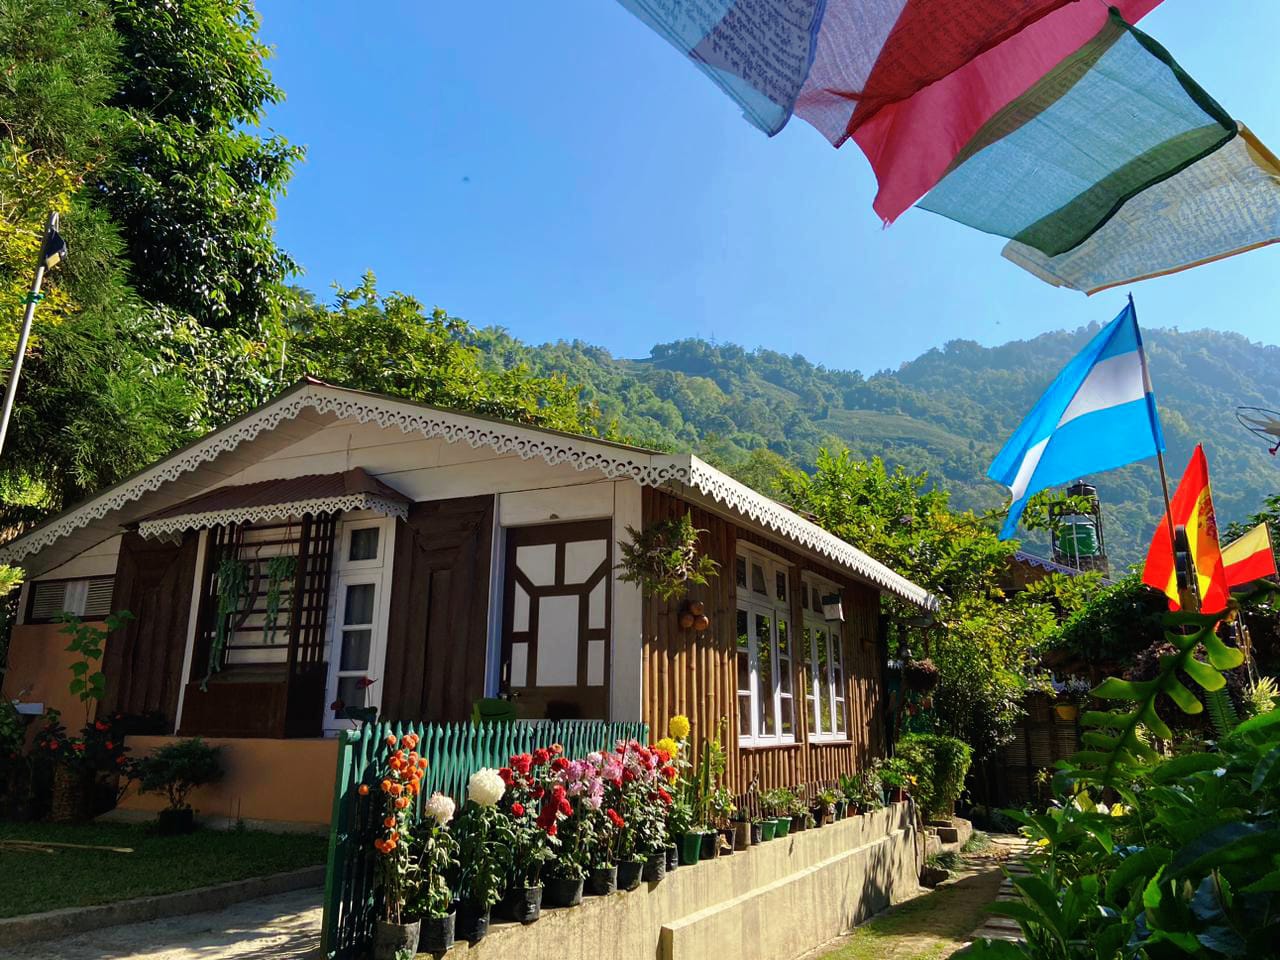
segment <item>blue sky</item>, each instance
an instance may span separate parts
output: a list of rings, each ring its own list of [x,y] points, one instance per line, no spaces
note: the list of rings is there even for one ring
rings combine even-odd
[[[1090,297],[1045,286],[998,256],[1003,241],[914,209],[885,231],[870,207],[875,179],[853,142],[837,151],[798,117],[771,140],[742,119],[735,105],[663,41],[611,0],[557,0],[553,3],[326,3],[274,0],[261,3],[264,39],[277,48],[272,68],[288,99],[267,118],[270,126],[309,151],[279,209],[279,239],[307,270],[301,282],[325,298],[334,280],[350,285],[372,268],[384,290],[399,289],[480,325],[501,325],[528,342],[581,338],[624,356],[645,356],[653,343],[695,335],[798,354],[833,367],[881,370],[958,337],[991,344],[1112,318],[1123,306],[1123,290]],[[1280,5],[1263,2],[1168,0],[1142,23],[1229,111],[1280,151],[1280,70],[1273,57]],[[1143,325],[1236,330],[1256,340],[1278,344],[1279,246],[1133,287]]]

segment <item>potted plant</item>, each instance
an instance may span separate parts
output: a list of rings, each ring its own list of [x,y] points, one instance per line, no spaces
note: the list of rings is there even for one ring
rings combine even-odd
[[[1070,676],[1063,683],[1053,679],[1053,688],[1058,697],[1053,707],[1055,715],[1060,719],[1066,721],[1076,721],[1082,706],[1087,703],[1091,689],[1090,683],[1085,679],[1080,677]]]
[[[907,795],[907,789],[911,782],[911,771],[905,760],[896,757],[887,761],[879,768],[878,773],[880,781],[889,793],[888,802],[905,802]]]
[[[561,816],[561,798],[555,794],[555,768],[568,763],[560,758],[563,749],[558,744],[531,753],[511,756],[510,765],[497,771],[507,787],[501,803],[512,824],[512,871],[507,890],[500,904],[500,911],[507,918],[526,925],[538,920],[543,896],[542,870],[555,856],[560,844],[557,834]]]
[[[775,816],[774,827],[774,838],[786,837],[794,826],[792,817],[793,809],[798,801],[794,794],[786,788],[780,787],[769,791],[770,807]]]
[[[835,821],[840,821],[846,818],[848,811],[849,799],[842,787],[838,787],[833,790],[836,796],[834,818]]]
[[[385,750],[376,772],[382,775],[377,793],[361,788],[360,796],[373,796],[378,815],[378,835],[372,843],[379,856],[377,874],[381,905],[380,915],[375,922],[373,960],[396,960],[406,951],[411,954],[416,952],[420,933],[420,921],[409,919],[406,911],[409,901],[417,896],[418,866],[410,851],[411,802],[418,793],[426,761],[416,753],[417,737],[412,733],[400,738],[389,734],[384,741]]]
[[[838,794],[833,788],[825,788],[816,795],[810,810],[816,825],[820,827],[832,822],[835,816]]]
[[[928,658],[918,660],[912,659],[905,662],[902,668],[902,677],[905,688],[910,691],[919,694],[929,694],[936,688],[939,681],[939,673],[935,664]]]
[[[497,769],[483,768],[469,778],[466,804],[456,826],[459,865],[458,882],[459,903],[456,930],[457,937],[475,944],[487,934],[491,909],[503,893],[510,872],[514,839],[511,822],[496,806],[505,792],[505,785]]]
[[[408,909],[409,917],[420,922],[418,949],[424,952],[446,952],[455,942],[456,914],[448,878],[457,866],[457,843],[447,828],[455,813],[454,800],[437,791],[423,805],[423,818],[415,830],[411,848],[416,855],[417,887]]]
[[[555,907],[571,907],[581,903],[593,839],[593,813],[588,805],[594,785],[588,766],[583,760],[563,763],[545,794],[538,799],[542,805],[538,823],[549,835],[560,839],[559,854],[546,865],[544,884],[544,904]],[[571,799],[568,790],[571,785],[575,792]]]
[[[719,852],[721,856],[732,855],[736,846],[736,830],[734,819],[737,809],[733,795],[725,786],[717,786],[712,792],[709,802],[712,823],[719,841]]]
[[[208,746],[200,737],[168,743],[137,762],[139,793],[164,793],[170,805],[158,814],[158,829],[161,834],[185,834],[194,831],[194,811],[187,801],[188,796],[194,788],[218,781],[223,773],[220,756],[221,748]]]
[[[616,892],[618,874],[617,859],[618,841],[626,821],[614,807],[604,807],[602,816],[596,820],[595,841],[592,848],[593,854],[585,885],[585,893],[590,896],[605,896]]]
[[[810,822],[808,806],[802,798],[803,787],[798,787],[789,791],[790,801],[788,809],[791,817],[791,831],[796,832],[808,829]]]
[[[620,542],[621,556],[618,580],[637,584],[644,594],[668,602],[684,596],[690,585],[707,585],[709,577],[717,575],[718,564],[710,557],[698,551],[699,534],[706,532],[695,527],[687,512],[683,517],[650,523],[642,532],[627,526],[630,542]]]

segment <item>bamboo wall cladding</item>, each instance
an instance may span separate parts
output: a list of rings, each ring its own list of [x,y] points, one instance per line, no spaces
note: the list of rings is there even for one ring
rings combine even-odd
[[[727,783],[731,790],[743,795],[754,785],[760,788],[828,783],[860,768],[884,753],[886,705],[882,679],[882,653],[875,641],[880,604],[877,591],[797,554],[780,544],[666,493],[648,488],[643,491],[643,522],[647,525],[691,512],[694,525],[702,531],[700,548],[719,563],[719,573],[707,586],[691,588],[686,598],[668,603],[646,596],[643,614],[644,646],[644,718],[657,738],[665,733],[669,716],[686,714],[692,722],[695,752],[703,738],[713,736],[725,720],[721,736],[728,755]],[[796,743],[769,747],[740,747],[736,725],[735,618],[737,602],[734,563],[739,541],[756,545],[789,562],[792,624],[802,622],[800,578],[807,571],[839,584],[844,600],[845,693],[850,738],[837,743],[811,743],[804,694],[810,681],[803,664],[796,662]],[[702,601],[712,622],[705,632],[680,628],[679,616],[685,602]]]

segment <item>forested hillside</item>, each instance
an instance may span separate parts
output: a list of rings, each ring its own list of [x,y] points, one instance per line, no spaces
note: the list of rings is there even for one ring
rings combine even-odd
[[[801,356],[693,340],[657,345],[644,360],[626,360],[581,342],[525,346],[499,330],[479,331],[475,342],[503,366],[523,361],[538,373],[560,372],[584,388],[586,398],[598,407],[601,424],[647,446],[694,450],[756,484],[767,484],[780,459],[808,467],[822,446],[846,446],[859,457],[882,456],[890,463],[924,471],[951,491],[956,504],[981,510],[1000,506],[1006,491],[984,477],[991,458],[1060,368],[1098,330],[1096,326],[988,348],[960,339],[928,352],[896,370],[871,373],[830,369]],[[1280,464],[1234,420],[1236,405],[1280,407],[1280,348],[1257,345],[1238,335],[1203,331],[1148,330],[1147,348],[1169,449],[1168,466],[1175,483],[1196,442],[1204,441],[1213,472],[1215,501],[1224,524],[1259,510],[1265,496],[1280,489]],[[1153,462],[1098,475],[1112,556],[1127,562],[1140,558],[1162,503]]]

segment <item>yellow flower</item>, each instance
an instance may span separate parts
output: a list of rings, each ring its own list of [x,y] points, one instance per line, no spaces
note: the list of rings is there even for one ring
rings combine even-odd
[[[669,722],[669,732],[676,740],[684,740],[688,738],[691,730],[691,725],[689,719],[684,715],[676,715],[671,718]]]
[[[670,737],[665,737],[658,740],[655,745],[657,749],[665,751],[673,760],[679,753],[679,746],[678,742]]]

